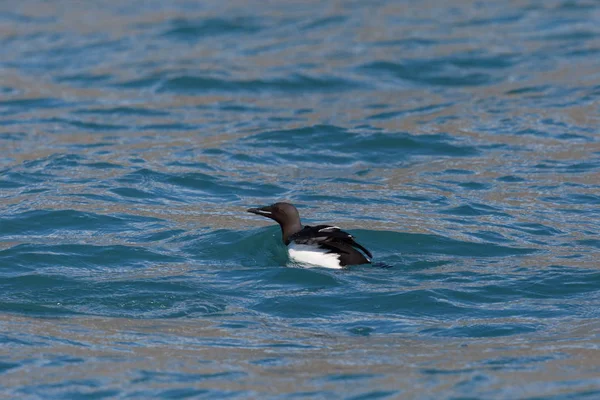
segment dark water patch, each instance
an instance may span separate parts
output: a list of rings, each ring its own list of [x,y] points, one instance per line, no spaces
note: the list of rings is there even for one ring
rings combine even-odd
[[[31,23],[41,24],[48,23],[56,21],[56,17],[46,16],[37,16],[29,15],[25,12],[19,12],[3,10],[0,14],[0,19],[6,22]]]
[[[67,169],[71,169],[79,166],[86,160],[83,156],[75,154],[63,154],[57,153],[50,156],[23,162],[20,169],[27,172],[20,173],[19,177],[28,179],[32,182],[36,181],[39,182],[54,177],[48,172],[61,171]]]
[[[319,18],[304,25],[299,29],[304,30],[312,30],[331,27],[329,26],[334,25],[339,25],[348,20],[346,16],[340,15],[331,16],[327,17]]]
[[[258,114],[270,112],[274,112],[276,110],[256,106],[252,105],[243,104],[239,104],[231,102],[227,102],[225,103],[221,103],[215,106],[199,106],[198,109],[204,109],[211,110],[215,108],[222,111],[235,112]]]
[[[16,236],[25,235],[48,235],[60,231],[66,231],[71,230],[83,232],[88,231],[121,232],[127,230],[137,230],[138,228],[132,222],[139,222],[139,218],[126,215],[120,217],[70,210],[38,210],[34,211],[29,211],[1,218],[2,224],[1,223],[0,233],[4,235]],[[155,219],[150,219],[143,221],[155,223],[161,220]]]
[[[16,88],[12,87],[4,86],[0,86],[0,93],[9,95],[18,93],[18,91]]]
[[[427,38],[417,37],[408,38],[389,40],[381,40],[370,43],[371,45],[379,47],[397,47],[409,49],[413,49],[417,48],[433,46],[439,43],[437,40]]]
[[[600,47],[587,47],[589,48],[576,49],[569,51],[565,53],[566,56],[579,57],[583,58],[588,57],[596,57],[600,52]],[[581,99],[584,102],[592,101],[591,100],[597,96],[592,95],[590,96],[586,96]]]
[[[8,292],[15,287],[21,287],[26,288],[29,293],[50,289],[54,289],[60,292],[65,292],[72,289],[77,283],[72,279],[67,277],[55,275],[27,274],[19,275],[20,276],[7,277],[3,279],[2,285]]]
[[[271,227],[257,231],[253,230],[244,232],[238,232],[221,229],[191,239],[182,249],[195,259],[208,260],[215,260],[219,263],[226,264],[234,263],[244,266],[274,265],[285,265],[287,261],[286,251],[281,239],[279,228]]]
[[[348,329],[348,332],[353,335],[360,336],[370,336],[375,331],[373,328],[365,326],[356,326]]]
[[[531,254],[537,250],[531,248],[502,246],[490,243],[479,243],[462,241],[437,235],[425,234],[404,233],[384,231],[375,231],[355,230],[356,237],[361,237],[364,245],[390,253],[409,254],[418,254],[422,256],[428,254],[435,254],[448,255],[462,257],[506,257]]]
[[[44,341],[40,341],[39,338],[32,338],[30,335],[26,334],[19,335],[18,339],[14,334],[5,334],[1,333],[0,336],[0,342],[4,345],[9,345],[13,347],[38,346],[44,347],[48,344]],[[0,305],[2,304],[0,301]]]
[[[600,161],[591,161],[567,163],[557,162],[550,162],[546,161],[535,166],[536,168],[543,169],[552,169],[551,173],[552,172],[569,173],[575,173],[592,171],[600,169]]]
[[[244,17],[235,17],[233,18],[208,18],[197,20],[178,18],[169,22],[170,28],[161,34],[161,36],[170,39],[180,41],[195,41],[207,37],[212,37],[224,35],[247,35],[256,33],[264,29],[257,19]]]
[[[47,192],[51,189],[42,188],[38,188],[36,189],[32,189],[21,192],[24,194],[37,194]]]
[[[456,185],[468,190],[486,190],[490,188],[490,185],[485,183],[477,182],[461,182],[453,181],[447,180],[449,181],[444,181],[444,183],[448,183]]]
[[[337,374],[333,373],[323,378],[329,381],[334,382],[347,381],[351,381],[366,380],[374,378],[380,376],[377,374],[364,373],[360,374],[356,373],[346,374]]]
[[[511,175],[508,175],[504,176],[497,178],[498,181],[511,183],[524,182],[525,180],[524,178],[517,176]]]
[[[139,392],[135,395],[142,395],[142,397],[150,397],[158,395],[160,398],[171,399],[196,398],[201,398],[198,396],[202,396],[204,398],[208,398],[212,395],[215,396],[220,395],[224,395],[224,393],[207,389],[202,389],[183,388],[179,389],[170,389],[159,391],[155,391]],[[229,396],[223,396],[223,398],[227,398]]]
[[[559,355],[554,355],[552,356],[543,356],[531,357],[527,356],[521,357],[501,357],[485,361],[484,364],[495,370],[499,369],[516,370],[530,368],[533,363],[533,365],[550,361],[562,357]]]
[[[204,162],[200,162],[188,161],[179,160],[177,161],[168,162],[166,165],[172,167],[176,167],[187,168],[197,170],[216,171],[217,169],[213,166],[209,164]]]
[[[421,195],[394,195],[393,198],[405,200],[412,202],[426,202],[434,204],[444,205],[448,204],[447,198],[443,197],[439,197],[436,195],[429,196]]]
[[[147,242],[151,243],[156,242],[168,240],[178,236],[186,232],[186,231],[179,229],[166,229],[168,230],[163,230],[156,232],[150,232],[141,234],[137,236],[137,240],[143,242]]]
[[[464,22],[456,25],[464,27],[481,27],[479,26],[488,27],[498,24],[498,25],[513,24],[523,19],[523,15],[520,13],[512,13],[508,14],[502,14],[489,18],[483,18],[479,17],[470,19]]]
[[[544,92],[548,91],[551,87],[547,85],[541,86],[525,86],[507,91],[505,94],[508,95],[516,95],[520,97],[524,97],[530,95],[537,95]]]
[[[109,146],[111,146],[115,143],[107,142],[97,142],[95,143],[75,144],[70,144],[67,148],[74,149],[92,149],[101,148]]]
[[[260,79],[254,80],[227,80],[209,77],[183,75],[163,80],[157,88],[157,92],[192,93],[196,92],[200,93],[208,91],[221,91],[234,92],[238,91],[251,92],[260,92],[264,91],[273,92],[300,92],[311,91],[346,90],[355,88],[357,84],[347,80],[334,77],[315,77],[297,74],[283,78],[275,78],[267,80]]]
[[[472,175],[475,173],[472,171],[461,169],[448,169],[442,172],[444,173],[443,174],[463,175]]]
[[[90,379],[88,380],[67,380],[63,382],[54,384],[38,384],[18,391],[18,395],[47,397],[48,395],[59,398],[68,398],[76,400],[113,398],[122,392],[118,390],[97,389],[105,384],[100,380],[96,379],[94,380]]]
[[[131,318],[177,318],[186,317],[195,318],[224,311],[227,305],[220,296],[204,292],[197,284],[190,284],[186,282],[175,282],[171,283],[160,280],[155,281],[149,280],[144,281],[138,280],[134,281],[114,281],[109,284],[97,284],[87,288],[90,292],[88,298],[97,300],[86,304],[71,306],[84,314]],[[106,292],[112,295],[108,298],[103,298]]]
[[[95,169],[99,169],[103,170],[110,169],[122,169],[124,168],[120,165],[108,162],[94,162],[90,163],[87,163],[83,164],[84,166]]]
[[[503,235],[497,232],[489,231],[479,231],[477,232],[471,233],[471,235],[477,238],[487,241],[491,242],[495,242],[506,243],[512,241]]]
[[[34,301],[0,301],[0,310],[6,313],[13,313],[19,315],[32,315],[48,317],[58,317],[63,316],[78,315],[79,313],[57,305],[50,305],[46,306],[40,304],[42,299],[40,298]],[[22,345],[29,345],[31,344],[23,341]]]
[[[19,368],[21,365],[17,363],[12,363],[0,362],[0,374],[15,368]],[[0,341],[1,343],[1,338]]]
[[[436,337],[456,337],[485,338],[528,334],[538,331],[539,327],[532,324],[508,324],[505,323],[501,324],[496,324],[474,325],[442,329],[425,329],[419,333],[429,335]]]
[[[17,141],[21,141],[27,138],[27,134],[23,132],[7,132],[3,133],[0,133],[0,140]],[[0,125],[2,124],[0,121]]]
[[[498,209],[494,207],[488,206],[484,204],[474,203],[465,205],[439,211],[441,212],[439,213],[446,214],[464,216],[474,216],[489,215],[493,215],[511,218],[510,215],[502,212]]]
[[[3,180],[0,180],[0,188],[5,189],[15,189],[24,187],[26,185],[16,182],[8,180]]]
[[[570,203],[577,204],[596,205],[600,204],[600,196],[591,194],[569,194],[568,197]]]
[[[558,139],[568,141],[575,141],[577,140],[586,142],[590,142],[594,141],[594,139],[587,136],[580,135],[576,134],[566,133],[564,134],[560,134],[556,136],[554,136]]]
[[[63,118],[53,118],[43,121],[39,121],[40,123],[65,124],[73,127],[87,130],[98,131],[103,131],[124,130],[130,128],[125,125],[114,124],[108,123],[101,123],[90,121],[79,120]]]
[[[461,87],[489,85],[505,79],[503,75],[482,71],[504,70],[517,64],[516,58],[509,54],[501,56],[488,56],[468,55],[426,60],[412,60],[402,63],[387,61],[377,61],[362,65],[359,69],[380,81],[382,77],[390,77],[403,81],[436,86],[451,86]]]
[[[555,265],[546,267],[544,272],[522,284],[523,290],[527,292],[527,297],[536,298],[580,298],[595,293],[597,286],[600,282],[600,274],[596,271],[584,270],[580,270],[566,266],[561,266]]]
[[[157,86],[164,78],[161,74],[151,74],[140,78],[136,78],[132,80],[121,81],[113,84],[116,88],[125,89],[139,89],[150,88],[155,89]]]
[[[67,71],[80,71],[91,68],[95,68],[111,59],[108,55],[114,52],[120,52],[127,51],[130,43],[128,39],[114,40],[99,39],[93,35],[83,37],[80,32],[77,40],[72,40],[70,35],[62,33],[54,33],[54,40],[50,43],[41,39],[34,48],[30,47],[20,51],[23,58],[16,60],[12,59],[4,64],[30,74],[42,74],[46,72],[62,75]],[[20,38],[14,42],[15,47],[26,43],[28,38]]]
[[[105,131],[124,130],[128,128],[128,127],[124,125],[112,124],[78,120],[70,118],[56,117],[49,118],[29,119],[26,124],[30,124],[42,126],[45,126],[45,130],[57,133],[63,133],[71,128],[76,128],[94,131]],[[10,123],[18,123],[18,121],[13,121]]]
[[[506,227],[508,228],[516,230],[527,233],[531,235],[542,236],[551,236],[563,234],[563,232],[559,229],[544,225],[540,223],[516,223]]]
[[[166,123],[162,124],[150,124],[141,126],[137,129],[142,130],[147,130],[154,131],[158,130],[175,131],[186,131],[195,130],[199,127],[193,125],[177,123]]]
[[[57,82],[61,83],[74,84],[82,86],[87,86],[96,84],[103,84],[108,82],[113,79],[113,75],[109,74],[93,74],[81,73],[79,74],[73,74],[60,76],[54,79],[56,83]]]
[[[422,373],[428,375],[437,375],[458,374],[471,373],[475,372],[475,368],[465,368],[449,369],[445,369],[425,368],[421,370]]]
[[[581,245],[588,246],[600,249],[600,240],[598,239],[587,239],[585,240],[580,240],[576,241],[577,243]]]
[[[406,290],[400,293],[395,291],[390,293],[370,293],[368,297],[361,293],[339,297],[334,294],[318,294],[302,292],[290,295],[282,295],[277,297],[260,300],[251,309],[273,315],[286,318],[309,318],[320,317],[337,318],[346,313],[367,313],[371,314],[390,313],[401,315],[416,315],[425,316],[455,315],[465,312],[465,308],[442,300],[435,292],[427,290]]]
[[[151,117],[156,116],[167,116],[171,113],[164,111],[154,109],[138,107],[120,106],[121,107],[95,108],[77,109],[73,113],[80,114],[105,115],[124,116],[147,116]]]
[[[123,280],[111,273],[113,279],[107,283],[107,277],[89,272],[84,278],[70,279],[63,276],[35,275],[26,275],[4,279],[1,287],[12,295],[10,301],[0,302],[0,307],[5,311],[40,315],[75,314],[97,315],[132,318],[173,318],[187,316],[191,317],[224,311],[225,305],[218,295],[205,293],[197,284],[189,281],[159,279],[155,280],[139,279],[131,281]],[[17,287],[28,288],[17,294]],[[49,305],[41,307],[40,302]]]
[[[279,92],[283,93],[292,92],[318,92],[334,90],[341,91],[356,89],[360,85],[346,79],[330,76],[311,76],[300,74],[294,74],[280,78],[246,80],[232,79],[223,79],[207,75],[198,75],[180,74],[175,76],[171,75],[153,75],[129,81],[121,82],[114,86],[126,89],[136,89],[147,88],[152,89],[159,93],[200,94],[211,92]]]
[[[572,31],[561,33],[556,33],[545,35],[541,38],[544,40],[553,41],[571,41],[584,42],[587,40],[592,40],[600,36],[595,32],[587,30],[570,30]]]
[[[243,371],[229,372],[219,372],[211,374],[175,373],[163,372],[147,370],[142,370],[137,372],[138,377],[132,380],[132,383],[146,383],[152,381],[169,382],[173,382],[173,381],[185,383],[202,381],[216,379],[237,379],[246,375]]]
[[[143,267],[155,263],[182,262],[180,257],[165,254],[139,247],[119,245],[111,246],[105,246],[82,244],[43,245],[37,244],[20,244],[10,248],[0,251],[0,258],[5,264],[6,270],[18,270],[29,265],[36,265],[40,268],[57,267],[66,267],[79,268],[83,266],[87,269],[103,269],[122,266],[135,267]]]
[[[30,111],[33,109],[44,109],[63,108],[73,105],[61,99],[55,98],[23,98],[19,99],[0,100],[0,115],[10,115],[22,113]]]
[[[373,391],[368,391],[362,394],[348,398],[350,400],[370,400],[385,399],[396,398],[402,392],[398,390],[393,391],[371,390]]]
[[[397,111],[378,113],[370,116],[366,119],[379,120],[383,120],[405,116],[427,114],[437,112],[453,105],[453,103],[446,103],[442,104],[438,104],[418,107],[401,111]]]

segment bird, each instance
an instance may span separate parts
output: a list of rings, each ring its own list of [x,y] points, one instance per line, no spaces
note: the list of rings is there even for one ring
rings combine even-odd
[[[275,220],[281,227],[283,243],[287,246],[290,259],[301,263],[328,268],[341,269],[350,265],[370,264],[372,255],[367,249],[355,241],[353,236],[336,226],[329,225],[303,226],[297,209],[294,205],[286,202],[278,202],[271,205],[257,208],[249,208],[248,212]]]

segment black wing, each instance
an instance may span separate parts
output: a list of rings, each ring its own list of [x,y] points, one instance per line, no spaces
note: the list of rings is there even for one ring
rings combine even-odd
[[[308,244],[314,244],[340,252],[349,254],[354,251],[353,246],[364,252],[368,257],[372,258],[372,254],[365,248],[354,240],[354,237],[350,234],[340,229],[339,227],[327,225],[320,225],[316,226],[306,226],[300,231],[289,238],[297,243]]]

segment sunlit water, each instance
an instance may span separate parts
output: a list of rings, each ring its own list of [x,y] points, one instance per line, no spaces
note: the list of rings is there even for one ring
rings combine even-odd
[[[323,398],[377,399],[414,398],[600,398],[600,237],[600,3],[580,1],[409,2],[118,1],[25,1],[0,3],[0,396],[11,398]],[[334,223],[352,232],[374,255],[375,266],[356,266],[342,272],[290,264],[277,226],[244,210],[281,200],[297,203],[305,223]]]

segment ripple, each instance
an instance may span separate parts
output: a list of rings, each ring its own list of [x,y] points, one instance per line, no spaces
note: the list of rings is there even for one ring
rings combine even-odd
[[[501,75],[483,72],[489,70],[502,70],[514,66],[517,61],[513,55],[506,54],[501,56],[483,56],[469,55],[458,57],[447,57],[439,59],[423,60],[413,60],[401,63],[386,61],[378,61],[362,65],[359,69],[372,76],[376,76],[379,81],[381,77],[389,76],[399,80],[436,86],[473,86],[488,85],[499,82],[505,78]]]
[[[115,107],[103,108],[91,109],[89,108],[76,110],[75,113],[80,114],[106,115],[143,116],[166,116],[170,113],[160,110],[152,109],[148,108],[134,107],[124,107]]]
[[[311,76],[296,74],[281,78],[245,80],[223,79],[208,76],[190,75],[179,75],[174,76],[153,75],[143,78],[119,83],[115,86],[123,89],[144,88],[154,89],[157,93],[185,93],[189,94],[210,92],[279,92],[283,93],[290,92],[308,92],[336,90],[351,90],[358,87],[358,84],[348,80],[331,76]]]
[[[120,245],[110,246],[98,246],[83,244],[44,245],[36,244],[21,244],[0,251],[0,257],[6,264],[6,270],[10,273],[12,267],[16,271],[23,269],[29,269],[28,265],[37,265],[40,269],[52,267],[77,268],[83,265],[85,270],[94,269],[102,270],[122,266],[134,267],[148,265],[154,262],[164,263],[181,261],[181,258],[145,249],[140,247]]]
[[[257,148],[269,147],[279,149],[274,154],[283,159],[292,159],[296,161],[312,161],[317,154],[326,163],[343,164],[358,160],[377,164],[384,163],[394,164],[411,156],[427,155],[464,157],[478,154],[478,150],[473,146],[457,143],[451,136],[442,134],[432,135],[413,135],[406,133],[375,133],[366,135],[335,126],[319,125],[310,127],[290,130],[264,132],[243,140],[242,143]],[[310,155],[305,151],[310,149]]]
[[[100,230],[118,232],[130,229],[138,229],[130,222],[140,221],[137,216],[133,221],[131,216],[116,217],[92,213],[82,212],[74,210],[38,210],[24,212],[13,215],[9,218],[2,218],[2,234],[13,236],[25,235],[38,235],[51,234],[56,231],[72,230],[79,231],[95,231]],[[155,222],[160,220],[148,218],[146,222]]]
[[[426,234],[415,234],[392,232],[355,230],[356,236],[368,238],[368,241],[365,240],[365,244],[368,248],[370,241],[371,247],[383,249],[392,249],[396,252],[404,254],[437,254],[450,255],[462,257],[504,257],[531,254],[537,250],[532,248],[503,246],[490,243],[479,243],[462,241],[436,235]]]
[[[510,215],[502,212],[501,213],[499,209],[482,204],[469,204],[448,209],[440,211],[440,213],[455,215],[464,216],[496,215],[506,217],[511,217]]]
[[[234,18],[210,18],[195,20],[177,18],[169,22],[170,28],[160,35],[166,38],[181,41],[192,41],[199,40],[203,38],[224,35],[230,35],[251,34],[259,32],[262,28],[258,21],[252,18],[236,17]]]
[[[245,195],[252,195],[267,196],[273,198],[283,193],[283,189],[277,185],[265,184],[247,181],[234,181],[226,182],[218,177],[196,172],[192,173],[174,174],[161,173],[147,169],[140,169],[117,179],[118,182],[130,185],[142,185],[144,189],[133,188],[129,187],[112,189],[113,192],[122,196],[140,199],[172,198],[173,190],[193,191],[211,198],[218,198],[229,201]]]
[[[45,109],[62,108],[72,105],[63,100],[55,98],[22,98],[20,99],[0,100],[0,115],[12,115],[26,112],[32,109]]]

